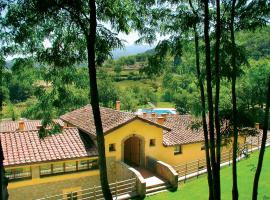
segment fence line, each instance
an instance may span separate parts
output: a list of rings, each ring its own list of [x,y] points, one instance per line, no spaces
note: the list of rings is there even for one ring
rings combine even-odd
[[[207,172],[206,161],[205,157],[202,159],[195,160],[178,165],[173,166],[179,175],[179,177],[182,177],[182,180],[186,181],[187,178],[196,176],[198,178],[200,174]],[[260,149],[261,145],[261,141],[262,135],[257,136],[253,137],[248,137],[243,145],[238,147],[238,159],[239,161],[241,157],[247,157],[250,151],[251,152],[252,152],[257,149]],[[232,162],[232,150],[221,153],[221,159],[220,164],[226,164],[230,165]],[[270,134],[268,133],[267,145],[270,145]]]
[[[69,193],[65,193],[46,197],[38,199],[36,200],[59,200],[66,199],[71,200],[75,199],[86,200],[100,200],[104,199],[101,186],[98,186],[94,185],[93,187],[81,190],[75,191],[73,191]],[[117,181],[109,184],[113,198],[116,199],[120,196],[132,193],[136,191],[136,178],[133,178],[121,181]]]

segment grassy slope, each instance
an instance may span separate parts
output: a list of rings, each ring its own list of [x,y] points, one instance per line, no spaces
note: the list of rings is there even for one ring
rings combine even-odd
[[[189,200],[197,199],[198,200],[208,200],[208,191],[206,174],[198,179],[194,179],[186,182],[179,185],[179,190],[175,192],[166,192],[151,196],[146,199],[153,200],[164,200],[168,199],[172,200],[174,199]],[[251,199],[253,180],[258,158],[258,152],[252,154],[248,160],[244,160],[238,163],[238,173],[239,195],[240,193],[239,200],[246,200]],[[268,148],[265,155],[264,160],[263,167],[260,179],[259,186],[259,190],[258,199],[270,199],[270,173],[269,169],[270,163],[270,148]],[[227,200],[231,199],[232,176],[231,174],[232,172],[231,167],[226,167],[221,170],[222,190],[222,199]]]

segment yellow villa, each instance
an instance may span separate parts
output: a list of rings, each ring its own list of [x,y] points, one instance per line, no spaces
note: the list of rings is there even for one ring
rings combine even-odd
[[[91,106],[88,105],[81,108],[65,114],[55,121],[62,127],[61,133],[49,136],[43,139],[38,138],[38,132],[41,122],[37,120],[15,121],[4,121],[0,123],[0,136],[5,159],[4,164],[6,176],[9,180],[8,189],[11,200],[27,199],[38,199],[49,196],[62,194],[62,199],[80,199],[80,191],[99,185],[98,154],[96,145],[96,137],[94,121],[92,114]],[[101,107],[101,115],[105,139],[106,156],[109,182],[112,183],[119,181],[130,180],[135,177],[143,186],[139,186],[138,192],[142,197],[148,187],[144,180],[144,170],[147,169],[157,174],[176,188],[178,184],[178,174],[174,167],[198,159],[203,159],[205,156],[203,141],[203,133],[201,129],[196,131],[188,128],[192,118],[188,115],[164,115],[160,116],[143,114],[141,117],[134,114],[120,111],[120,102],[117,102],[117,110]],[[205,163],[201,162],[197,168],[205,168]],[[228,147],[224,147],[222,151],[229,151]]]

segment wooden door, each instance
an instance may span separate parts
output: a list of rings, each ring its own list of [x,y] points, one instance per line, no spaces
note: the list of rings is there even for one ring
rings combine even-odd
[[[140,147],[141,143],[139,138],[134,136],[125,141],[124,146],[124,160],[127,164],[132,165],[139,166],[140,164]]]

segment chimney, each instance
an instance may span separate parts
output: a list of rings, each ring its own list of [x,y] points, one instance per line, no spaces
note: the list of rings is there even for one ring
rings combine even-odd
[[[162,113],[161,115],[164,119],[165,121],[167,117],[167,113]]]
[[[22,131],[25,129],[25,122],[23,121],[19,121],[19,130]]]
[[[152,118],[155,118],[156,117],[156,113],[154,112],[152,112],[151,115]]]
[[[64,129],[64,125],[60,125],[59,123],[60,127],[60,130],[63,131]]]
[[[157,117],[157,123],[161,125],[163,125],[165,120],[165,118],[163,117]]]
[[[120,101],[116,101],[116,110],[119,111],[120,111]]]
[[[261,128],[259,126],[261,125],[259,123],[255,123],[255,128],[257,129]]]
[[[37,130],[40,130],[42,126],[43,125],[38,125],[36,126]]]
[[[69,127],[68,123],[64,122],[64,128]]]
[[[147,117],[147,113],[145,112],[143,112],[143,117],[146,118]]]

